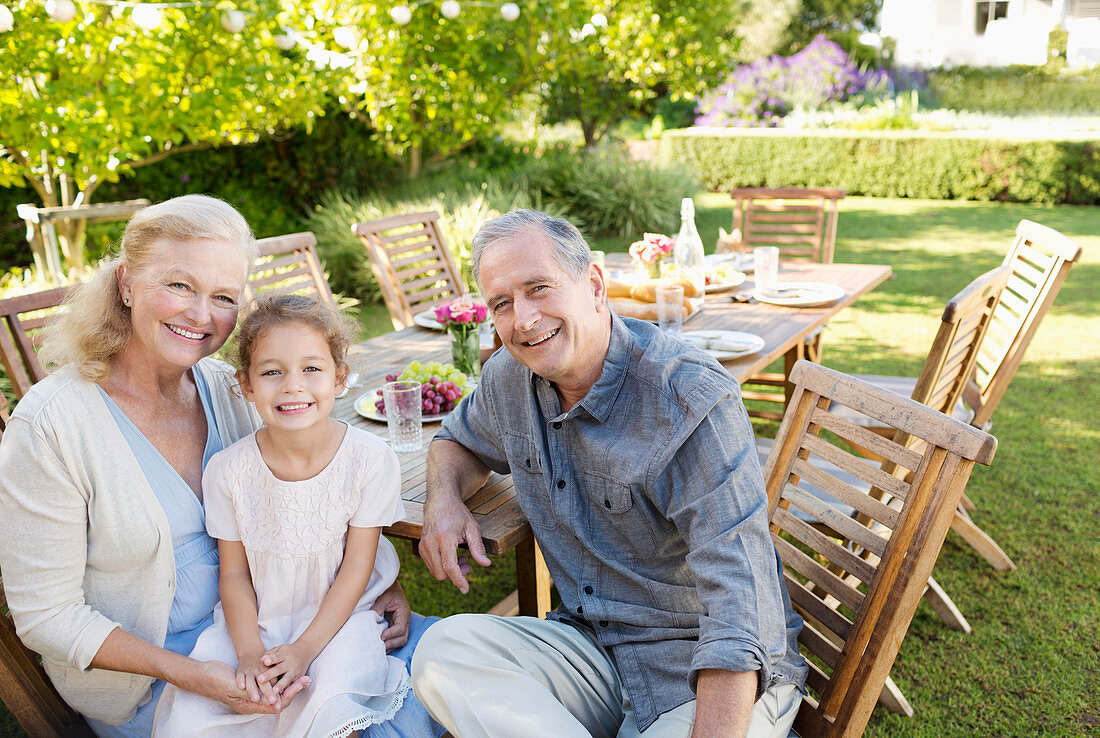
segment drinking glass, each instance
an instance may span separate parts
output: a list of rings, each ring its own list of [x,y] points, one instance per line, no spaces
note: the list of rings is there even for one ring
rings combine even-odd
[[[395,452],[402,453],[417,451],[422,447],[422,406],[421,383],[417,381],[396,381],[387,383],[383,387],[383,398],[391,446]]]
[[[779,251],[778,247],[757,247],[753,249],[754,263],[754,278],[756,287],[762,290],[774,291],[778,283],[778,271]]]
[[[684,289],[682,285],[659,285],[656,290],[656,299],[658,322],[658,327],[663,331],[671,335],[678,336],[682,333],[684,302]]]

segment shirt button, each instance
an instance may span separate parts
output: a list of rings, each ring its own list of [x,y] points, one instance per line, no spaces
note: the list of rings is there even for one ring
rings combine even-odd
[[[591,595],[594,592],[593,587],[587,585],[584,589],[585,594]]]
[[[526,466],[529,468],[531,468],[531,459],[529,458],[527,458],[525,462]]]
[[[563,423],[556,421],[552,423],[552,427],[556,430],[561,428]]]
[[[560,479],[559,479],[557,483],[557,488],[562,489],[566,486],[566,482],[564,480]]]
[[[578,614],[582,614],[583,612],[583,608],[582,606],[578,606],[576,610],[576,611]]]
[[[604,506],[609,509],[612,507],[610,500],[605,499]]]
[[[609,625],[609,621],[605,620],[600,620],[599,622],[599,626],[602,627],[606,627]]]

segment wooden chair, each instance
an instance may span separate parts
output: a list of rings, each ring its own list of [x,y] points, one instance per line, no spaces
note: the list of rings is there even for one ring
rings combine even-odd
[[[843,190],[785,187],[781,188],[740,188],[730,191],[734,201],[732,231],[719,245],[720,250],[747,252],[758,246],[774,246],[779,248],[781,259],[797,259],[832,264],[837,232],[839,201],[847,195]],[[781,407],[776,410],[750,409],[750,415],[778,421],[791,392],[787,377],[795,361],[804,359],[821,363],[821,331],[817,331],[784,358],[784,372],[766,372],[755,375],[745,384],[784,389],[780,392],[747,389],[742,393],[744,399],[771,403]]]
[[[429,212],[394,216],[357,224],[353,228],[366,247],[372,272],[381,290],[395,329],[400,329],[413,325],[415,315],[464,294],[465,289],[447,244],[439,228],[439,213]]]
[[[730,191],[734,202],[732,230],[722,250],[747,251],[759,246],[777,246],[783,259],[802,259],[822,263],[832,263],[836,239],[839,201],[847,195],[844,191],[832,189],[785,187],[781,188],[740,188]]]
[[[251,269],[246,287],[246,297],[249,302],[260,295],[303,294],[312,297],[336,309],[337,305],[316,251],[316,236],[311,232],[303,232],[257,240],[259,257]]]
[[[784,562],[784,577],[793,605],[806,622],[798,640],[809,662],[808,691],[793,727],[800,736],[861,736],[881,693],[929,577],[974,464],[990,464],[997,446],[994,437],[916,402],[810,362],[799,361],[791,371],[795,390],[764,470],[773,540]],[[836,416],[831,407],[843,405],[894,428],[894,436],[888,439]],[[806,489],[808,485],[827,490],[877,525],[872,528],[841,512]],[[868,491],[857,489],[811,464],[812,458],[823,459],[866,483]],[[833,438],[870,446],[886,460],[881,466],[850,452]],[[834,536],[821,532],[820,527],[835,531]],[[828,439],[819,435],[821,430],[831,431]]]
[[[19,638],[7,607],[2,578],[0,578],[0,699],[30,738],[65,737],[89,737],[93,735],[86,722],[63,701],[39,664],[37,655],[25,647]],[[6,401],[0,394],[0,438],[7,422]]]
[[[59,287],[35,293],[15,297],[0,301],[0,357],[17,398],[21,398],[33,384],[45,377],[46,373],[37,360],[36,333],[49,319],[68,294],[70,287]]]
[[[64,702],[39,664],[37,654],[26,648],[18,637],[13,623],[8,612],[2,584],[0,579],[0,699],[30,738],[55,738],[83,737],[91,738],[93,734],[84,719]]]
[[[1041,321],[1052,305],[1070,269],[1080,256],[1081,248],[1067,237],[1050,228],[1024,219],[1017,227],[1015,243],[1002,264],[1011,272],[978,354],[973,371],[962,393],[962,403],[936,405],[940,411],[967,418],[972,425],[988,430],[996,407],[1007,389]],[[1015,564],[993,539],[973,521],[970,514],[975,505],[965,497],[952,523],[952,528],[998,571],[1016,570]],[[915,391],[915,380],[862,374],[861,379],[900,393]],[[868,421],[867,426],[875,430],[875,424]]]

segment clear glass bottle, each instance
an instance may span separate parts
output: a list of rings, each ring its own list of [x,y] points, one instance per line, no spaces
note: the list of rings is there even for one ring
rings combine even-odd
[[[681,208],[682,225],[676,238],[673,254],[676,276],[685,280],[685,295],[692,306],[692,314],[702,309],[705,286],[704,250],[702,242],[694,222],[694,204],[692,198],[683,198]]]

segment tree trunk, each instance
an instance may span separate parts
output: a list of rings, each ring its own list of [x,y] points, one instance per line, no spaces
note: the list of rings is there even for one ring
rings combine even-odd
[[[410,181],[414,181],[419,178],[421,171],[422,163],[421,159],[422,155],[422,147],[418,144],[412,144],[409,148],[406,154],[407,176]]]

